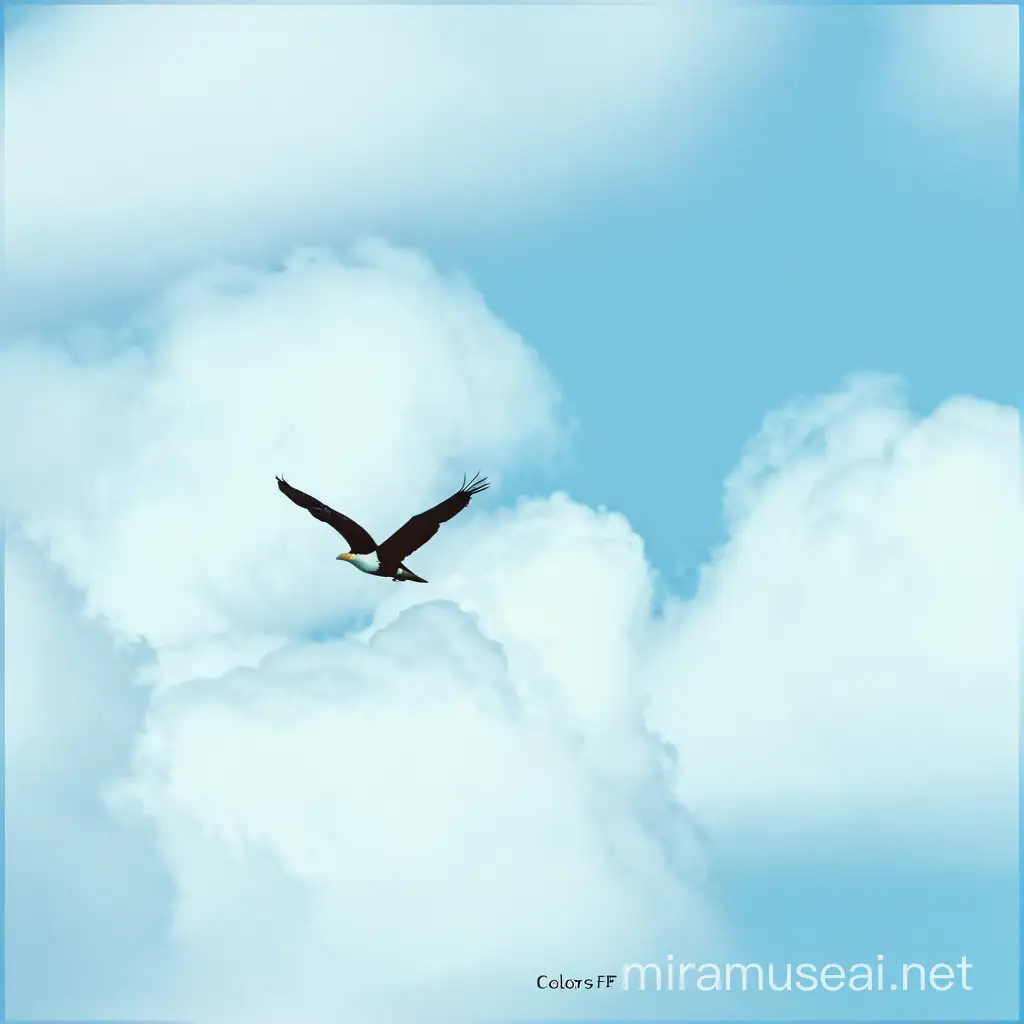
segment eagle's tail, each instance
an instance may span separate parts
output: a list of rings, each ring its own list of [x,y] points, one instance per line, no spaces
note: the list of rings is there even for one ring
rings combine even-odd
[[[400,564],[396,578],[397,580],[404,581],[424,583],[427,583],[428,581],[414,573],[405,566]]]

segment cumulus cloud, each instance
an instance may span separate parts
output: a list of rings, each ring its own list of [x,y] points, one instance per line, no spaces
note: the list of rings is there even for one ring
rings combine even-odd
[[[620,962],[687,938],[714,950],[720,926],[700,889],[700,842],[668,784],[672,758],[645,728],[628,678],[635,634],[650,618],[649,574],[639,542],[622,519],[556,499],[532,503],[469,546],[467,558],[489,558],[472,602],[456,603],[443,597],[381,614],[370,635],[311,643],[295,639],[253,667],[169,686],[153,697],[138,739],[131,778],[113,790],[112,806],[124,816],[140,811],[157,833],[159,858],[174,882],[173,917],[152,922],[166,946],[148,1001],[130,1003],[135,1013],[195,1015],[217,1020],[325,1019],[339,1014],[362,1020],[410,1019],[413,1009],[457,1020],[503,1015],[612,1013],[590,994],[538,993],[532,981],[540,972],[616,972]],[[40,1016],[56,1006],[53,987],[23,984],[17,1006]],[[46,662],[22,658],[21,687],[50,695]],[[558,601],[541,602],[543,582],[567,566],[576,566]],[[87,688],[119,680],[96,678],[86,663],[76,677]],[[452,583],[469,578],[469,563],[458,560]],[[268,985],[253,997],[254,975]]]
[[[705,839],[736,849],[839,842],[867,822],[876,847],[924,863],[1015,851],[1019,454],[1016,413],[964,397],[918,419],[892,386],[873,381],[771,415],[725,486],[729,540],[707,567],[697,596],[658,608],[642,542],[621,515],[585,508],[562,494],[508,506],[498,485],[415,556],[430,588],[385,585],[337,564],[338,538],[275,493],[275,470],[376,527],[437,499],[467,462],[495,472],[559,444],[557,389],[531,351],[460,278],[442,276],[418,256],[374,242],[342,257],[301,253],[274,272],[225,267],[187,279],[114,333],[23,341],[0,352],[0,495],[26,550],[19,585],[50,625],[15,624],[23,639],[7,741],[24,761],[60,765],[67,749],[82,752],[73,773],[80,797],[101,821],[111,871],[147,850],[136,881],[146,942],[127,926],[105,948],[134,944],[142,982],[127,994],[111,973],[90,972],[95,912],[74,899],[58,914],[79,977],[95,976],[90,1007],[218,1020],[401,1019],[413,1007],[449,1018],[614,1014],[617,1004],[536,992],[536,974],[608,968],[686,945],[712,961],[732,940],[702,885]],[[74,849],[91,819],[61,812],[54,832],[12,831],[11,863],[30,864],[35,848]],[[74,992],[39,984],[26,966],[16,1010],[27,1017],[67,1010]],[[87,707],[127,707],[110,722],[70,701],[66,719],[46,716],[70,681]],[[16,874],[23,922],[41,892]],[[65,413],[39,422],[40,403]]]
[[[146,721],[119,735],[135,752],[119,786],[93,774],[89,792],[111,813],[148,824],[174,893],[169,925],[156,914],[151,926],[168,947],[138,1013],[253,1020],[343,1012],[367,1021],[428,1006],[445,1013],[538,1012],[546,997],[532,983],[537,973],[608,966],[683,931],[713,942],[716,920],[700,891],[700,836],[671,790],[671,753],[648,732],[629,682],[630,663],[650,613],[651,587],[641,545],[623,520],[556,499],[507,514],[490,530],[467,511],[415,563],[430,579],[478,578],[476,603],[446,599],[443,585],[422,608],[380,612],[370,637],[311,642],[311,634],[341,634],[381,608],[391,590],[333,561],[341,541],[277,494],[272,473],[286,465],[293,479],[367,522],[395,524],[451,488],[455,465],[509,466],[528,449],[534,458],[559,444],[557,391],[532,352],[459,279],[445,279],[415,255],[374,243],[342,262],[325,253],[301,255],[274,274],[227,267],[186,281],[116,334],[12,345],[0,354],[5,440],[0,492],[14,524],[83,593],[83,614],[114,641],[144,645],[127,678],[151,686]],[[65,743],[16,708],[8,727],[54,760]],[[28,652],[17,665],[23,692],[50,703],[49,664]],[[55,1013],[58,994],[25,984],[18,1007],[29,1017]],[[126,677],[86,663],[77,684],[129,686]],[[77,748],[104,743],[105,728],[74,715]],[[253,973],[273,980],[274,998],[251,999]],[[34,427],[39,401],[67,413]],[[88,936],[89,922],[70,907],[63,919]],[[555,601],[560,565],[570,571]]]
[[[325,375],[313,340],[329,333],[339,362],[359,336],[331,326],[388,323],[398,302],[376,302],[365,320],[347,302],[348,276],[420,310],[387,336],[444,358],[457,310],[476,310],[457,348],[471,377],[477,345],[517,371],[537,414],[483,430],[496,461],[511,458],[526,437],[557,435],[552,386],[528,351],[469,293],[410,255],[379,248],[357,266],[322,255],[271,275],[235,271],[191,281],[143,320],[151,334],[134,362],[94,346],[88,358],[30,343],[4,355],[38,394],[56,386],[78,412],[75,434],[40,438],[55,451],[81,438],[140,436],[140,441],[67,453],[78,488],[42,475],[43,460],[5,451],[4,494],[19,526],[75,579],[103,625],[76,625],[67,597],[51,596],[67,616],[47,633],[20,623],[17,635],[40,639],[12,661],[19,694],[50,706],[57,636],[142,637],[151,653],[88,655],[68,644],[81,700],[142,680],[163,684],[116,726],[73,711],[58,729],[15,699],[7,736],[29,760],[117,738],[118,756],[77,783],[108,820],[106,841],[134,817],[151,849],[151,890],[143,990],[125,994],[111,974],[90,1005],[231,1021],[345,1015],[376,1021],[429,1011],[451,1018],[614,1014],[615,1005],[532,989],[536,974],[617,965],[685,944],[713,960],[731,940],[701,884],[705,833],[719,846],[841,843],[852,828],[917,863],[976,861],[980,850],[1015,851],[1019,475],[1016,413],[969,398],[952,400],[924,420],[911,415],[894,385],[870,380],[772,415],[725,485],[730,540],[707,567],[697,596],[657,611],[642,543],[622,516],[588,509],[560,495],[459,518],[421,552],[430,592],[368,582],[331,559],[336,545],[267,486],[248,496],[250,392],[223,386],[231,357],[244,350],[249,375],[292,391]],[[258,542],[226,527],[207,542],[193,526],[165,534],[176,573],[125,545],[187,515],[208,484],[228,506],[251,506]],[[293,415],[295,453],[346,426],[343,405],[261,403],[263,444]],[[308,316],[290,379],[274,331],[254,331],[287,296]],[[319,603],[339,602],[370,613],[369,626],[337,620],[334,639],[310,641]],[[28,1016],[52,1015],[72,997],[25,980],[17,1007]],[[424,453],[403,429],[387,436],[393,466],[414,470]],[[206,428],[200,444],[172,418],[143,430],[154,410],[188,409]],[[14,578],[18,607],[50,570],[26,557]],[[265,561],[292,583],[258,587],[259,604],[240,596]],[[443,437],[445,418],[464,415],[457,401],[409,422]],[[368,479],[358,492],[377,518],[395,488]],[[400,409],[422,409],[430,375],[411,373]],[[39,840],[31,828],[14,834],[12,861],[26,863]],[[224,619],[213,633],[193,609],[213,592]],[[89,936],[91,917],[73,900],[59,918]],[[64,819],[63,849],[78,845],[81,819]],[[14,879],[24,909],[38,899],[22,875]],[[13,399],[2,404],[15,435],[23,431]],[[121,429],[116,397],[130,404],[132,430]],[[444,459],[412,476],[426,490]],[[96,458],[109,484],[87,486]],[[210,573],[193,577],[179,567],[209,561]],[[254,1001],[252,977],[268,980]]]
[[[536,974],[616,969],[633,951],[686,934],[710,945],[711,913],[676,854],[690,838],[659,769],[609,772],[585,754],[580,733],[562,723],[555,698],[585,665],[563,667],[568,679],[538,676],[516,666],[481,623],[454,604],[436,599],[406,611],[366,643],[349,639],[290,648],[218,680],[175,687],[154,703],[140,751],[134,795],[156,822],[179,890],[174,931],[179,941],[217,963],[216,983],[199,1001],[217,1019],[279,1019],[287,1014],[320,1020],[329,1012],[359,1019],[411,1019],[413,1008],[456,1019],[549,1013],[556,1007],[594,1011],[590,992],[584,1008],[556,992],[557,1004],[534,987]],[[266,853],[289,882],[251,893],[228,876]],[[633,739],[650,756],[660,750],[633,717],[617,729],[620,744]],[[225,955],[216,951],[248,921],[269,931]],[[272,998],[251,996],[254,969],[275,979]],[[656,814],[683,839],[670,846],[647,818]],[[278,906],[284,910],[286,954],[282,956]]]
[[[557,390],[533,352],[495,318],[465,281],[443,278],[417,256],[375,243],[360,245],[346,263],[326,253],[301,253],[274,273],[227,267],[185,281],[114,337],[93,334],[64,345],[25,342],[0,352],[5,429],[0,478],[13,512],[87,593],[90,611],[161,648],[190,644],[198,657],[218,659],[208,644],[246,642],[257,655],[274,646],[273,635],[325,628],[368,609],[375,581],[351,578],[341,591],[329,556],[345,549],[342,539],[298,510],[275,491],[277,472],[385,535],[414,511],[451,492],[467,465],[510,465],[527,450],[535,457],[558,450]],[[40,405],[62,412],[41,422]],[[143,593],[136,588],[140,567],[148,580]]]
[[[148,652],[138,645],[115,645],[100,624],[83,621],[80,596],[40,550],[15,534],[5,544],[4,698],[5,702],[5,999],[8,1015],[17,1007],[38,1011],[25,1015],[70,1019],[134,1016],[162,990],[155,964],[166,954],[165,927],[173,907],[170,878],[153,854],[153,838],[135,817],[122,815],[106,800],[106,789],[130,771],[134,746],[144,725],[148,694],[134,682]]]
[[[658,682],[651,721],[683,754],[680,795],[715,832],[756,836],[761,845],[788,845],[824,837],[843,844],[854,829],[888,859],[930,845],[930,859],[993,857],[1004,865],[1015,863],[1019,705],[1019,585],[1021,512],[1019,423],[1017,411],[970,398],[952,399],[923,420],[914,419],[892,382],[864,378],[847,391],[772,414],[725,486],[731,540],[703,570],[697,597],[668,608],[651,670]]]
[[[259,260],[295,243],[332,243],[356,233],[406,232],[439,224],[522,223],[526,213],[554,217],[567,188],[578,199],[597,185],[650,167],[725,96],[727,82],[750,70],[777,30],[773,19],[689,5],[397,7],[385,5],[70,6],[21,24],[8,40],[5,68],[7,315],[48,314],[58,307],[146,285],[214,258]]]

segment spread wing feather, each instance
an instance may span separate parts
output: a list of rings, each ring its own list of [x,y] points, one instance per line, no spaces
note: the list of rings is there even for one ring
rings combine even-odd
[[[452,495],[431,508],[413,517],[382,543],[377,550],[382,567],[396,565],[422,546],[436,534],[441,524],[448,521],[468,506],[472,497],[490,486],[486,479],[477,474],[469,481],[463,480],[462,486]]]
[[[292,502],[307,510],[317,519],[329,525],[343,537],[349,546],[351,552],[355,554],[371,554],[377,547],[370,534],[355,521],[324,504],[317,499],[291,486],[282,477],[277,477],[278,487]]]

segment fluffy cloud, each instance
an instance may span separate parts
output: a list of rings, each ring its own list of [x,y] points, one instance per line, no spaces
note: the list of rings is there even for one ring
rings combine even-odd
[[[891,386],[872,381],[770,416],[725,487],[730,539],[708,566],[696,598],[657,609],[642,543],[622,517],[554,496],[492,511],[497,487],[415,556],[429,589],[380,584],[334,562],[338,539],[274,491],[277,470],[371,524],[394,524],[450,487],[455,464],[501,468],[559,443],[557,391],[534,355],[460,279],[443,277],[415,255],[373,243],[340,260],[326,253],[301,254],[275,273],[226,267],[185,281],[119,331],[7,347],[0,356],[3,418],[0,493],[25,546],[9,601],[37,613],[18,622],[8,729],[22,816],[10,849],[22,951],[50,933],[69,935],[70,976],[94,978],[88,1004],[96,1013],[267,1020],[289,1016],[401,1020],[412,1009],[466,1018],[615,1013],[616,1004],[536,992],[535,974],[608,969],[685,945],[710,960],[731,941],[701,885],[704,832],[733,849],[844,841],[854,829],[920,863],[1014,852],[1015,818],[1019,451],[1014,412],[961,398],[918,420]],[[51,909],[50,930],[30,927],[42,877],[65,870],[61,849],[98,850],[78,863],[82,882],[124,873],[138,916],[104,936],[106,975],[91,960],[100,915],[85,897]],[[16,1009],[25,1017],[66,1013],[81,989],[38,985],[27,952]],[[114,951],[130,942],[139,965],[135,992],[117,986]],[[44,792],[53,770],[73,778],[82,814]],[[35,550],[68,578],[56,585]],[[38,424],[42,402],[65,413]],[[268,979],[254,1002],[251,977]]]
[[[1020,526],[1021,522],[1019,422],[1014,410],[967,398],[951,400],[922,421],[912,417],[893,384],[868,378],[845,392],[771,415],[725,488],[731,540],[704,569],[697,597],[668,608],[652,671],[658,682],[652,722],[684,754],[680,794],[716,832],[756,836],[759,844],[849,840],[852,829],[882,856],[919,856],[920,844],[930,845],[930,859],[993,857],[1005,865],[1016,861]]]
[[[484,522],[467,512],[417,557],[433,588],[423,607],[401,609],[400,592],[334,562],[342,542],[275,492],[277,468],[370,524],[393,523],[452,487],[453,465],[508,466],[528,448],[534,457],[558,444],[557,392],[532,352],[461,281],[444,279],[414,255],[376,244],[343,263],[326,254],[300,256],[276,274],[224,269],[188,280],[114,337],[80,336],[67,345],[26,341],[0,353],[4,425],[2,494],[17,529],[81,590],[90,629],[145,645],[128,673],[84,661],[77,683],[97,702],[100,688],[151,683],[147,717],[109,730],[86,715],[69,718],[76,748],[134,746],[133,764],[118,760],[122,783],[112,789],[110,773],[85,772],[93,802],[119,822],[142,815],[174,889],[169,931],[152,900],[156,979],[131,1012],[251,1020],[337,1012],[368,1021],[428,1006],[451,1017],[501,1007],[522,1014],[575,1011],[563,994],[538,994],[532,979],[543,971],[606,969],[683,931],[712,943],[717,925],[699,889],[701,841],[670,787],[671,753],[646,730],[630,671],[651,615],[651,586],[641,545],[623,520],[555,497]],[[48,662],[32,653],[55,641],[40,630],[24,629],[18,690],[43,707],[55,699]],[[16,747],[58,763],[69,742],[16,706],[9,723]],[[17,1007],[28,1016],[52,1014],[74,997],[24,984]],[[371,636],[311,642],[311,633],[341,635],[367,613],[375,616]],[[89,916],[72,904],[57,917],[89,935]],[[253,974],[273,979],[274,999],[251,1000]],[[66,413],[32,429],[39,401]],[[78,821],[67,823],[61,847],[74,849]]]
[[[170,879],[153,853],[152,836],[133,819],[119,814],[106,798],[106,789],[130,771],[133,749],[145,721],[148,693],[133,683],[147,656],[144,646],[115,645],[100,625],[82,621],[81,598],[43,555],[16,535],[5,544],[5,617],[4,642],[6,886],[5,913],[5,1000],[8,1014],[70,1019],[135,1016],[162,990],[154,966],[166,953],[164,925],[173,907]]]
[[[150,1001],[133,993],[128,1012],[269,1021],[296,1014],[314,1020],[339,1014],[362,1020],[405,1019],[426,1007],[456,1021],[498,1012],[520,1015],[602,1013],[593,994],[539,993],[532,984],[537,973],[617,971],[620,963],[687,938],[713,950],[718,925],[698,887],[700,853],[694,831],[667,784],[671,759],[645,728],[628,678],[636,633],[650,618],[649,574],[639,543],[622,520],[557,499],[534,502],[469,542],[448,583],[456,590],[474,578],[463,607],[441,596],[411,608],[383,612],[369,637],[287,644],[254,667],[167,687],[152,699],[144,729],[118,730],[117,739],[137,738],[133,779],[115,788],[112,805],[123,817],[140,810],[152,824],[176,895],[168,933],[158,915],[148,944],[160,953],[163,970],[145,972]],[[51,700],[50,665],[24,639],[38,634],[20,622],[20,690]],[[69,1005],[70,994],[23,981],[16,1006],[38,1016]],[[125,687],[125,675],[85,661],[75,677],[80,687]],[[112,734],[74,716],[76,747]],[[542,602],[544,582],[573,567],[559,601]],[[95,926],[72,906],[56,913],[88,934]],[[32,581],[16,574],[11,597],[22,608]],[[122,1009],[130,998],[109,979],[104,995]],[[80,821],[65,824],[64,849],[76,849]],[[22,747],[46,750],[54,738],[41,731]],[[268,980],[254,1002],[252,976]],[[67,743],[50,757],[66,765]],[[16,714],[11,726],[20,730],[29,718]]]
[[[693,840],[664,780],[658,745],[631,715],[603,740],[636,746],[629,764],[606,765],[559,711],[561,685],[582,682],[586,664],[562,665],[560,677],[516,667],[482,622],[442,599],[411,608],[365,643],[348,639],[281,650],[255,668],[171,689],[153,704],[131,793],[155,821],[177,885],[176,938],[216,972],[215,986],[198,997],[201,1008],[218,1019],[323,1018],[325,1011],[358,1019],[411,1019],[413,1008],[456,1019],[596,1009],[590,992],[584,1005],[535,990],[536,974],[617,969],[634,951],[686,937],[711,945],[712,917],[681,858]],[[234,873],[252,871],[262,855],[279,868],[277,884],[252,889]],[[274,978],[274,996],[252,1002],[253,971]],[[221,951],[241,930],[255,936],[226,954]]]
[[[577,199],[606,180],[657,165],[659,156],[724,96],[725,78],[750,70],[776,30],[773,18],[738,16],[690,4],[664,6],[396,7],[385,5],[70,6],[21,24],[8,40],[5,61],[7,315],[48,314],[58,305],[148,284],[216,257],[259,261],[298,241],[319,244],[365,232],[407,232],[437,224],[522,223],[526,212],[553,217],[568,187]]]
[[[16,503],[8,506],[86,592],[91,612],[105,616],[120,630],[170,652],[178,644],[222,665],[208,645],[246,643],[257,656],[274,645],[273,634],[322,629],[368,609],[375,581],[356,577],[341,591],[332,556],[345,548],[342,540],[277,494],[273,477],[279,473],[386,535],[415,510],[450,492],[467,465],[509,465],[527,449],[535,456],[558,445],[557,391],[532,351],[493,317],[468,284],[443,278],[416,256],[378,244],[366,244],[345,264],[324,253],[301,254],[276,273],[226,268],[184,282],[115,337],[72,338],[72,347],[25,343],[0,352],[2,400],[7,422],[0,461],[0,484]],[[62,413],[39,421],[40,405]],[[103,355],[107,345],[120,345],[115,355]]]

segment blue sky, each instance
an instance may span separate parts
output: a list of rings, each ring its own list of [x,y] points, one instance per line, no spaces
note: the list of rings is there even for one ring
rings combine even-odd
[[[454,1012],[540,1019],[562,1011],[517,978],[637,959],[956,962],[963,954],[978,967],[973,993],[705,997],[686,1004],[686,1016],[782,1019],[1002,1019],[1017,1007],[1019,906],[1014,783],[1013,587],[1017,389],[1017,112],[1006,92],[1006,21],[944,23],[862,5],[778,9],[752,30],[741,15],[703,14],[715,30],[692,51],[677,37],[622,42],[603,21],[553,32],[549,52],[532,51],[536,27],[496,44],[509,25],[429,28],[409,20],[410,88],[383,73],[343,109],[329,131],[336,95],[281,119],[299,63],[254,31],[234,71],[272,112],[200,87],[235,14],[213,25],[189,89],[167,76],[196,27],[130,21],[54,20],[8,59],[12,303],[0,352],[7,437],[0,452],[0,498],[18,550],[8,557],[8,857],[8,1009],[12,1016],[237,1013],[252,975],[272,977],[294,1013],[332,1012],[333,954],[380,947],[388,914],[437,945],[437,965],[393,997]],[[334,539],[272,502],[242,527],[222,509],[257,506],[263,477],[279,471],[327,501],[347,490],[358,514],[388,522],[484,459],[500,481],[480,516],[417,556],[435,590],[409,597],[337,575]],[[672,1013],[665,995],[564,1003],[583,1016]],[[271,270],[175,292],[167,288],[218,259]],[[295,133],[293,178],[262,137],[308,122],[311,147]],[[417,252],[441,273],[413,269],[391,250],[349,254],[366,234]],[[104,90],[104,69],[127,51],[138,101]],[[360,454],[360,415],[410,494]],[[480,96],[466,101],[432,65],[434,47]],[[496,880],[520,873],[536,896],[503,905]],[[30,433],[35,402],[67,409],[67,423]],[[329,246],[324,270],[286,263],[295,246]],[[218,142],[253,110],[269,119],[220,151]],[[459,854],[478,869],[466,891],[444,870]],[[346,1012],[382,1012],[369,981]],[[536,59],[537,96],[507,84]],[[295,963],[262,937],[278,921]],[[513,728],[493,709],[507,700],[526,710]],[[397,396],[383,413],[371,407],[385,379]],[[386,867],[411,879],[393,904]],[[466,48],[495,45],[494,71]],[[492,814],[488,784],[514,809]],[[91,765],[83,752],[93,746],[118,751]],[[55,850],[88,850],[72,868]],[[455,922],[436,936],[438,906]],[[464,274],[480,302],[449,280]],[[70,184],[53,168],[81,167]]]
[[[1016,194],[1006,173],[1016,147],[1008,132],[979,165],[951,166],[942,149],[863,110],[865,87],[887,42],[877,11],[869,7],[802,11],[805,34],[764,93],[748,97],[696,189],[681,187],[669,164],[654,188],[622,197],[550,231],[537,224],[525,239],[430,238],[426,247],[470,273],[497,312],[538,347],[552,367],[580,424],[570,460],[558,469],[558,482],[583,501],[621,509],[638,525],[658,568],[677,580],[693,572],[711,545],[721,541],[720,484],[766,411],[797,397],[835,389],[851,372],[874,371],[903,377],[912,407],[924,412],[958,391],[1013,405],[1018,394],[1013,369]],[[656,438],[681,439],[664,449]],[[630,355],[617,355],[626,338]]]

